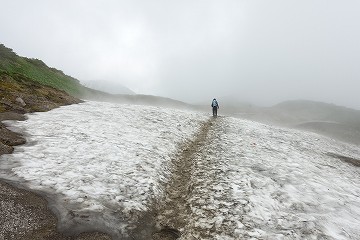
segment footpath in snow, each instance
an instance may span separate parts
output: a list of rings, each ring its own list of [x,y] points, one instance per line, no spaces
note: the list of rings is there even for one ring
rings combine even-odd
[[[343,159],[360,159],[360,150],[358,146],[343,143],[315,134],[270,126],[250,121],[227,117],[211,118],[201,113],[154,107],[88,102],[83,104],[68,106],[45,113],[31,114],[26,122],[12,122],[12,126],[25,130],[28,135],[28,144],[17,148],[14,154],[1,157],[2,177],[23,179],[30,188],[46,192],[56,199],[55,204],[60,211],[62,230],[81,225],[78,231],[97,225],[101,231],[105,229],[118,239],[133,237],[137,239],[174,239],[178,237],[182,240],[205,239],[360,239],[360,169]]]
[[[360,152],[358,147],[337,142],[319,135],[275,127],[238,119],[221,117],[210,122],[211,127],[207,129],[206,137],[201,137],[201,144],[189,154],[189,149],[185,148],[189,168],[188,182],[184,184],[186,190],[182,192],[181,207],[182,213],[175,212],[180,208],[174,208],[178,198],[170,190],[177,191],[169,185],[171,197],[165,200],[163,206],[169,206],[160,212],[159,220],[160,224],[176,228],[182,233],[181,239],[329,239],[360,239],[360,169],[334,156],[351,156],[360,159]],[[179,159],[180,163],[184,161],[183,157]],[[178,169],[175,173],[182,174]],[[176,216],[182,217],[177,221]]]

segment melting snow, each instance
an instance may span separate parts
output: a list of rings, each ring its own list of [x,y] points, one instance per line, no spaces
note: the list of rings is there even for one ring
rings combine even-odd
[[[196,164],[193,175],[193,189],[189,202],[192,212],[183,231],[182,239],[287,239],[360,239],[360,169],[328,155],[332,153],[360,159],[360,150],[358,146],[343,143],[311,133],[275,127],[228,117],[221,117],[215,120],[204,146],[200,146],[195,158]],[[142,106],[87,102],[82,104],[64,107],[45,113],[30,114],[27,121],[10,123],[16,127],[25,129],[28,134],[28,144],[17,148],[14,154],[1,156],[2,168],[8,168],[18,176],[25,179],[31,188],[49,192],[57,196],[75,212],[94,211],[103,214],[102,220],[111,228],[115,225],[110,221],[121,221],[123,232],[127,222],[134,217],[134,212],[145,211],[148,204],[162,194],[161,187],[167,178],[169,163],[179,144],[193,137],[202,122],[209,118],[203,114],[194,112]]]
[[[243,239],[360,239],[360,168],[350,165],[328,155],[331,152],[342,155],[360,158],[360,151],[358,147],[338,142],[315,134],[269,126],[249,121],[232,118],[218,118],[208,136],[208,142],[200,151],[195,160],[197,164],[194,174],[193,184],[194,188],[190,202],[192,209],[192,214],[188,220],[188,224],[184,229],[183,239]]]
[[[122,223],[107,223],[114,225],[120,224],[121,233],[133,217],[136,221],[136,212],[144,211],[151,200],[161,192],[161,182],[166,181],[167,165],[179,144],[192,137],[198,129],[201,121],[207,120],[206,115],[193,112],[147,106],[127,105],[93,102],[86,103],[58,108],[49,112],[32,114],[28,115],[29,119],[25,121],[11,123],[15,127],[25,129],[28,135],[28,144],[17,148],[14,154],[2,156],[2,161],[17,162],[17,166],[9,165],[17,176],[24,178],[33,189],[54,193],[62,198],[62,204],[75,204],[75,206],[65,206],[73,211],[71,215],[64,218],[63,224],[76,214],[78,222],[89,217],[80,212],[93,211],[104,214],[105,221],[110,221],[124,219]],[[118,227],[110,226],[111,230]]]

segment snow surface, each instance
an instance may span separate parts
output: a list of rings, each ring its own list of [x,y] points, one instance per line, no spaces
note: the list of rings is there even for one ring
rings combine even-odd
[[[206,143],[196,158],[197,165],[194,175],[193,184],[194,188],[190,202],[192,209],[192,213],[188,220],[188,224],[184,229],[183,239],[320,239],[360,239],[360,169],[354,166],[329,156],[329,152],[347,156],[351,156],[360,159],[360,149],[356,146],[341,143],[315,134],[265,125],[254,122],[232,118],[220,118],[215,121]]]
[[[46,191],[62,197],[62,204],[71,203],[76,205],[65,207],[71,209],[72,217],[77,216],[79,221],[89,217],[78,212],[94,211],[106,215],[101,217],[108,221],[115,219],[124,219],[119,230],[123,233],[128,222],[132,221],[136,212],[145,211],[152,198],[161,192],[161,183],[166,175],[167,171],[166,167],[179,144],[192,137],[199,128],[200,122],[209,119],[205,115],[194,112],[138,105],[125,105],[95,102],[85,103],[63,107],[47,112],[28,115],[29,120],[10,123],[13,127],[25,129],[28,135],[28,145],[17,147],[14,154],[1,156],[1,161],[6,161],[16,175],[26,180],[32,189]],[[16,161],[17,166],[13,166]]]
[[[229,117],[215,118],[204,145],[200,146],[194,158],[195,164],[191,180],[193,189],[189,197],[191,213],[186,220],[187,224],[181,231],[183,240],[195,239],[360,239],[360,168],[328,155],[332,153],[360,159],[360,148],[311,133],[281,128]],[[90,102],[64,107],[45,113],[30,114],[27,121],[10,123],[15,127],[27,130],[29,144],[17,147],[14,154],[1,156],[2,168],[8,168],[17,176],[25,179],[31,188],[48,192],[61,199],[66,208],[71,210],[77,222],[86,218],[81,212],[99,212],[102,221],[111,229],[121,221],[119,232],[125,232],[129,222],[136,221],[137,214],[147,210],[147,206],[163,194],[162,185],[167,180],[169,163],[176,152],[180,143],[193,138],[203,121],[210,119],[201,113],[143,106]]]

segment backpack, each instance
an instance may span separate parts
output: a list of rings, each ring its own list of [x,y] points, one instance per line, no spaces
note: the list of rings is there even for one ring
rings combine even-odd
[[[213,100],[212,103],[212,107],[217,107],[218,105],[217,101],[215,100]]]

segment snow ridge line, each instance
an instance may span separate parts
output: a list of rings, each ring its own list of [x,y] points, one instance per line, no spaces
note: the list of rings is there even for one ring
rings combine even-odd
[[[158,199],[153,199],[152,206],[148,207],[148,211],[144,212],[137,222],[136,228],[130,233],[131,239],[137,239],[170,240],[179,238],[184,229],[187,224],[186,220],[191,213],[191,210],[189,202],[191,195],[193,173],[196,166],[195,157],[199,150],[205,143],[209,131],[216,119],[211,118],[205,122],[203,122],[198,132],[192,140],[186,142],[182,145],[170,164],[170,168],[169,181],[164,186],[164,195]]]

